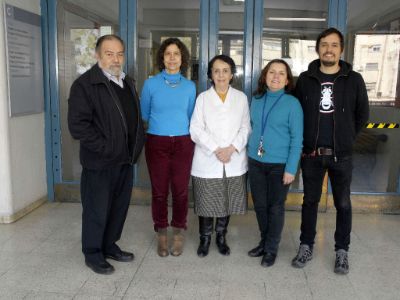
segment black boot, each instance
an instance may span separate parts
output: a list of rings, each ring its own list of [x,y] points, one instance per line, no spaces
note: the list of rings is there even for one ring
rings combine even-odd
[[[230,255],[230,249],[226,242],[226,238],[225,238],[227,231],[227,229],[229,222],[230,215],[225,217],[221,217],[217,218],[215,232],[216,230],[216,242],[218,249],[219,253],[223,255]]]
[[[199,216],[199,223],[200,243],[197,251],[197,255],[200,257],[204,257],[208,255],[211,238],[213,227],[213,218],[211,217],[203,217]]]

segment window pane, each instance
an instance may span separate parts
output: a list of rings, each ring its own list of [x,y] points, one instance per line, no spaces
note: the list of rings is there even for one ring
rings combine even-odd
[[[366,84],[370,103],[370,122],[377,123],[400,123],[400,80],[399,67],[400,61],[399,57],[400,47],[400,2],[384,0],[378,2],[374,1],[348,0],[348,26],[346,42],[349,49],[346,53],[346,60],[353,63],[354,70],[361,73]],[[367,192],[399,192],[400,148],[400,135],[398,129],[370,129],[364,128],[358,138],[354,150],[354,166],[352,191]]]
[[[230,56],[234,61],[236,66],[237,72],[232,83],[233,87],[243,91],[243,52],[244,42],[243,44],[244,36],[244,2],[224,0],[220,0],[219,6],[220,10],[220,14],[219,18],[220,20],[218,38],[218,50],[217,54],[224,54]]]
[[[262,51],[262,66],[264,66],[271,60],[277,58],[283,58],[288,62],[292,69],[293,74],[296,78],[301,72],[306,70],[310,62],[318,57],[315,51],[315,41],[318,34],[323,30],[327,28],[328,5],[328,1],[322,1],[314,0],[310,1],[302,0],[304,1],[287,2],[275,0],[264,0],[264,21]]]
[[[290,39],[289,44],[289,57],[293,59],[289,60],[292,64],[291,66],[292,70],[293,76],[298,77],[302,71],[307,70],[309,63],[314,60],[318,58],[318,56],[315,50],[315,46],[316,42],[315,40],[295,39]]]
[[[400,35],[396,34],[375,33],[373,34],[356,34],[355,38],[354,57],[354,69],[362,74],[367,86],[368,94],[371,105],[377,105],[394,106],[396,98],[396,90],[399,72]]]

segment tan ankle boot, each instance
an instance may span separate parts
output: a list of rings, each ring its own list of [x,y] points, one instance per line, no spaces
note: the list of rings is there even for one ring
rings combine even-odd
[[[169,255],[168,246],[168,242],[167,229],[159,229],[157,234],[157,238],[158,242],[157,252],[160,257],[165,257]]]
[[[171,251],[171,255],[176,256],[178,256],[182,254],[183,250],[184,240],[184,236],[181,229],[177,228],[174,228],[173,231],[173,237]]]

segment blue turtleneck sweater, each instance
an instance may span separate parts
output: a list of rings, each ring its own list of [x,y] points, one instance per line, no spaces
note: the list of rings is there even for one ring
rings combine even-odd
[[[253,97],[251,102],[250,113],[252,129],[248,144],[248,157],[264,163],[286,163],[285,171],[293,175],[296,174],[298,163],[302,149],[303,133],[303,114],[301,106],[298,100],[293,96],[284,93],[284,89],[276,92],[269,91],[260,98]],[[260,142],[261,134],[263,135],[263,147],[265,152],[262,158],[257,155],[258,147]],[[266,119],[267,113],[268,116],[264,132],[262,133],[262,119]],[[264,104],[265,102],[264,116],[262,116]]]
[[[195,84],[181,75],[180,73],[174,74],[168,74],[164,70],[153,77],[146,80],[142,90],[140,103],[141,107],[142,117],[144,121],[148,122],[148,133],[163,136],[180,136],[189,134],[189,126],[192,113],[193,113],[196,95],[196,91]]]

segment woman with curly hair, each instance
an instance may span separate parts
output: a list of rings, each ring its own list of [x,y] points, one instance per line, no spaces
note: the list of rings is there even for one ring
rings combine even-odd
[[[167,230],[169,225],[173,226],[173,236],[171,250],[171,255],[178,256],[183,252],[184,235],[182,231],[186,229],[188,206],[188,186],[194,147],[189,134],[189,125],[194,107],[196,94],[195,84],[184,76],[187,70],[189,62],[189,53],[185,45],[178,38],[169,38],[162,42],[157,54],[157,63],[160,73],[145,81],[141,96],[141,108],[143,119],[148,125],[145,153],[152,189],[152,214],[154,229],[157,233],[158,243],[157,254],[163,258],[169,254]],[[172,197],[172,218],[170,224],[168,219],[168,199],[169,189],[171,189]]]

